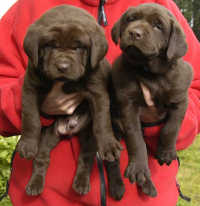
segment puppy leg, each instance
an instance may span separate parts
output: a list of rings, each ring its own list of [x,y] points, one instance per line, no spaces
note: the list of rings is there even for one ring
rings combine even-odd
[[[157,150],[156,154],[156,158],[157,158],[160,165],[162,165],[165,163],[168,165],[170,165],[172,161],[176,159],[177,158],[176,149],[176,142],[178,134],[182,121],[184,117],[187,106],[187,100],[184,100],[184,101],[176,105],[176,109],[169,111],[168,115],[169,115],[168,119],[161,131],[159,141]]]
[[[38,195],[41,193],[42,193],[44,187],[45,181],[46,172],[48,168],[50,160],[50,153],[53,148],[57,145],[60,140],[58,136],[55,135],[54,125],[50,126],[50,127],[43,129],[41,139],[41,141],[39,145],[39,149],[38,153],[36,157],[33,161],[33,170],[32,175],[26,187],[26,193],[29,195],[33,196]]]
[[[36,155],[38,151],[38,144],[40,140],[41,127],[40,122],[40,117],[39,112],[37,106],[35,102],[37,101],[36,95],[31,94],[29,95],[25,95],[23,99],[23,102],[25,101],[27,103],[23,103],[23,108],[22,115],[22,135],[17,145],[17,150],[22,158],[33,159]],[[31,105],[26,105],[30,102]]]
[[[40,140],[41,132],[40,115],[38,103],[39,100],[38,93],[37,89],[35,87],[37,80],[37,79],[34,72],[32,72],[32,68],[27,68],[25,76],[22,94],[22,135],[17,145],[17,152],[19,152],[20,156],[24,158],[31,159],[33,159],[36,155],[38,151],[38,144]]]
[[[88,127],[86,130],[82,131],[80,135],[79,136],[80,141],[81,149],[79,156],[78,164],[76,174],[73,183],[72,187],[78,194],[83,195],[87,194],[90,190],[90,175],[97,149],[96,144],[94,137],[90,134],[89,129]]]
[[[101,92],[105,95],[100,94],[95,91],[94,91],[92,96],[91,94],[89,99],[91,114],[93,122],[93,132],[97,142],[98,150],[99,154],[102,159],[102,160],[113,161],[119,159],[121,150],[123,149],[120,143],[115,137],[112,128],[111,118],[110,111],[110,107],[109,98],[107,92],[105,91]]]
[[[121,175],[119,165],[119,161],[110,162],[106,161],[104,161],[105,166],[107,174],[108,180],[108,185],[110,196],[112,197],[116,200],[121,200],[124,194],[125,190],[124,184]]]
[[[137,106],[133,106],[132,102],[127,100],[128,101],[122,101],[124,102],[122,109],[122,119],[124,127],[126,134],[125,139],[128,152],[129,160],[129,162],[124,175],[128,178],[131,183],[136,182],[138,186],[140,186],[143,192],[148,195],[152,197],[156,197],[157,193],[156,189],[151,180],[150,175],[150,171],[148,165],[148,161],[147,150],[146,145],[143,138],[141,126],[139,116],[139,109]]]

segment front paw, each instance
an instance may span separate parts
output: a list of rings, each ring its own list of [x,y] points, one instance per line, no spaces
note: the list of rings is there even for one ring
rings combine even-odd
[[[46,178],[42,175],[36,174],[38,175],[33,175],[30,180],[26,187],[26,193],[31,196],[35,196],[41,194],[44,188],[45,179]]]
[[[110,196],[116,200],[121,200],[124,195],[125,191],[125,187],[123,181],[121,177],[120,178],[118,177],[113,176],[112,179],[110,179],[108,183],[109,187],[109,192]]]
[[[167,149],[160,146],[159,146],[156,153],[156,156],[155,156],[158,161],[160,165],[167,164],[168,166],[170,165],[172,161],[177,159],[176,149],[175,148],[173,149]]]
[[[78,174],[77,173],[74,179],[72,187],[78,194],[83,195],[87,194],[90,190],[90,180],[89,175],[84,172],[82,172]]]
[[[98,151],[101,158],[103,160],[111,161],[112,162],[119,159],[120,157],[120,153],[122,149],[123,151],[123,148],[120,143],[119,141],[118,141],[114,138],[110,138],[110,140],[106,139],[108,140],[102,142],[100,146],[99,144],[99,149]]]
[[[131,183],[136,182],[139,187],[141,187],[142,192],[149,196],[154,197],[158,196],[157,195],[157,192],[155,187],[150,177],[150,173],[149,169],[144,166],[146,165],[137,164],[133,162],[131,162],[127,165],[129,166],[126,168],[124,176],[129,179],[129,180]]]
[[[38,151],[38,143],[37,141],[29,140],[20,139],[17,145],[17,152],[19,152],[20,156],[23,158],[29,159],[33,159],[36,155]]]

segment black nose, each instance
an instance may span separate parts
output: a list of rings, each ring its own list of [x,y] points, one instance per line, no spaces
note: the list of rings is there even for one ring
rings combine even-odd
[[[60,62],[56,64],[58,71],[62,72],[63,74],[70,66],[71,65],[67,62]]]
[[[130,29],[129,34],[132,39],[139,40],[143,38],[143,31],[141,29],[137,28],[131,30]]]

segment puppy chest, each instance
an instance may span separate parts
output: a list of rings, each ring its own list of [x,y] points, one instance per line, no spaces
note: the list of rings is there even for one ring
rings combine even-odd
[[[132,88],[128,88],[127,90],[124,90],[124,92],[129,100],[132,101],[133,105],[136,105],[143,108],[145,107],[149,107],[154,106],[161,111],[166,112],[172,105],[174,93],[171,88],[167,83],[165,84],[159,84],[159,82],[149,82],[147,83],[140,80],[136,80],[134,86],[132,84]]]
[[[63,86],[63,91],[67,94],[78,92],[81,92],[79,91],[83,90],[84,87],[83,86],[80,82],[65,82]]]
[[[141,82],[139,82],[139,87],[140,91],[139,92],[142,97],[141,97],[143,100],[143,105],[145,105],[145,107],[154,107],[161,113],[159,114],[167,112],[169,109],[173,109],[175,102],[173,102],[174,96],[175,96],[175,92],[170,85],[166,82],[162,82],[162,83],[158,81],[159,82],[154,82],[151,84],[145,84]]]

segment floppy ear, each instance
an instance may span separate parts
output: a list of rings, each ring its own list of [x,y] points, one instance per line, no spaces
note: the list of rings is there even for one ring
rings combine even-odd
[[[23,45],[25,52],[29,58],[35,68],[36,67],[38,66],[38,60],[39,44],[39,39],[40,31],[33,29],[29,29],[25,37]]]
[[[182,29],[179,24],[173,21],[172,20],[171,27],[171,32],[168,44],[167,52],[167,56],[168,60],[176,59],[181,57],[185,55],[187,51],[187,44],[185,39],[185,35]]]
[[[108,44],[104,34],[103,30],[101,30],[97,29],[96,32],[91,34],[91,44],[92,42],[91,49],[91,54],[90,59],[91,67],[94,68],[97,66],[100,61],[101,60],[103,59],[107,52],[108,48]]]
[[[125,19],[126,19],[126,17],[130,12],[134,12],[135,8],[133,7],[129,7],[122,15],[118,21],[116,22],[112,28],[111,33],[112,39],[117,46],[119,39],[121,35],[121,29],[123,28],[121,28]]]
[[[112,28],[111,33],[112,39],[117,46],[118,42],[118,41],[120,37],[120,28],[121,20],[119,19],[114,25]]]

